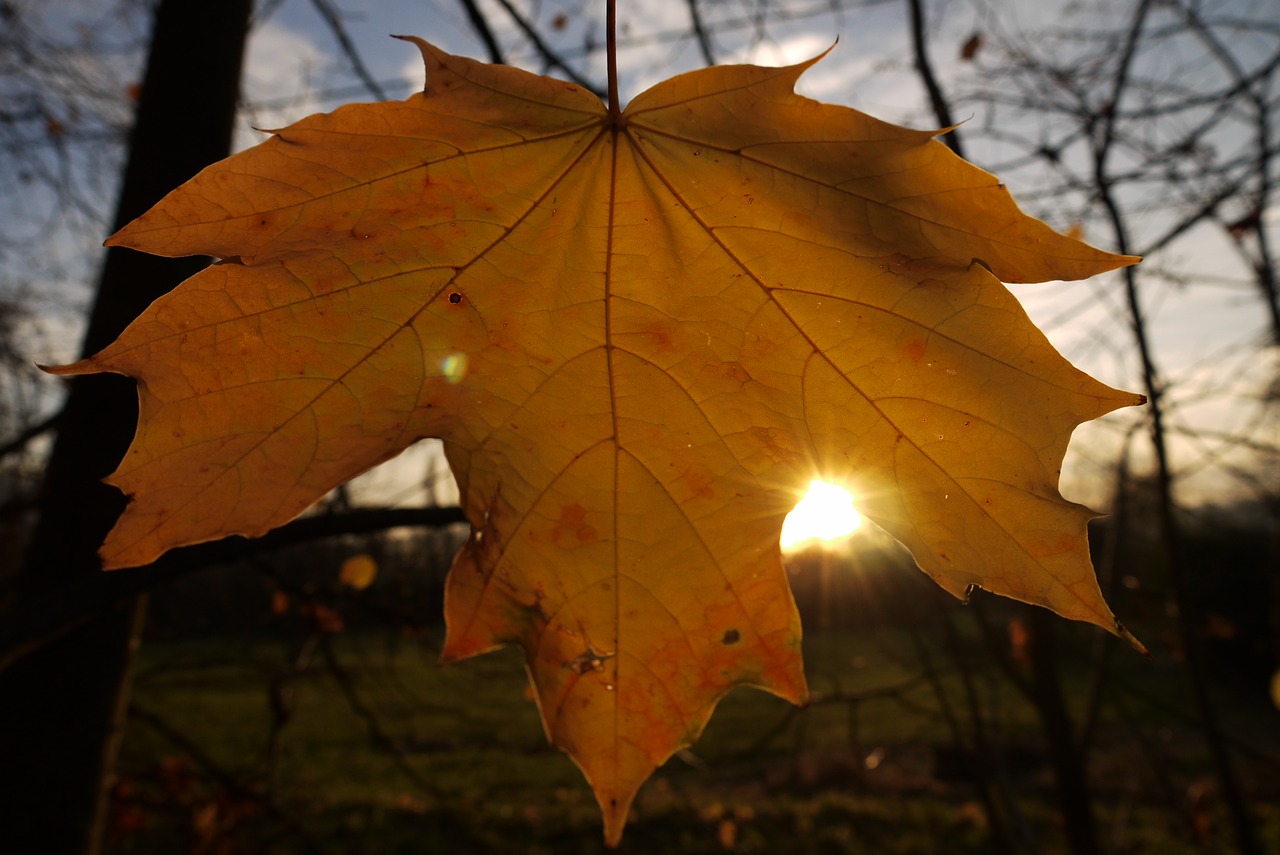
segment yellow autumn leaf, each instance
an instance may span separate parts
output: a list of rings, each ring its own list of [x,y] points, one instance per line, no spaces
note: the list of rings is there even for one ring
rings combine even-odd
[[[416,39],[428,67],[425,92],[401,102],[349,106],[298,122],[259,146],[203,171],[109,241],[160,255],[208,254],[223,259],[154,304],[108,349],[59,373],[121,372],[139,380],[140,431],[112,481],[133,499],[102,549],[107,567],[144,564],[171,547],[235,534],[258,535],[291,519],[334,487],[424,437],[442,437],[473,531],[446,583],[447,660],[514,643],[523,645],[548,736],[581,766],[599,798],[609,842],[617,842],[635,792],[656,766],[698,736],[718,699],[735,684],[752,684],[798,703],[806,697],[798,620],[780,560],[778,537],[785,515],[815,477],[848,484],[863,513],[908,546],[922,570],[959,597],[976,585],[1121,632],[1098,592],[1084,533],[1091,512],[1059,496],[1059,469],[1074,427],[1141,398],[1098,383],[1061,358],[1001,283],[1083,278],[1137,260],[1097,251],[1022,214],[996,178],[958,159],[926,132],[904,129],[793,93],[804,68],[717,67],[659,83],[615,116],[591,93],[564,82],[452,56]]]

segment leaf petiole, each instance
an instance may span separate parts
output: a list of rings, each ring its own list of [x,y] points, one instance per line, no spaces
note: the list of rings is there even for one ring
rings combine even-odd
[[[610,124],[617,128],[621,122],[621,113],[618,82],[617,64],[616,19],[617,15],[616,0],[606,0],[606,45],[607,69],[608,105]]]

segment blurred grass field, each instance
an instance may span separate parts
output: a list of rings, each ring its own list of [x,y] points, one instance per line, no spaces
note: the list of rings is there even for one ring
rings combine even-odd
[[[172,641],[142,647],[113,797],[109,853],[603,853],[595,800],[571,761],[546,744],[517,650],[508,650],[445,667],[436,664],[439,637],[390,631],[313,634],[293,640],[254,637]],[[974,657],[965,671],[955,668],[955,639],[901,630],[870,633],[814,632],[805,641],[813,703],[802,711],[757,690],[737,689],[724,699],[699,744],[673,758],[642,790],[619,852],[975,853],[998,852],[974,778],[979,761],[1008,798],[999,822],[1025,852],[1066,852],[1036,713],[988,659]],[[1188,707],[1175,668],[1123,652],[1112,658],[1110,683],[1129,687],[1098,704],[1090,771],[1101,838],[1108,853],[1231,853],[1202,742],[1177,714]],[[1274,710],[1226,701],[1233,735],[1274,750]],[[1265,780],[1265,763],[1250,784],[1266,840],[1280,852],[1280,781]],[[1064,678],[1075,721],[1085,720],[1091,689],[1085,674],[1068,670]],[[992,749],[982,758],[956,741],[979,719]],[[1070,626],[1070,642],[1099,643],[1091,629]]]

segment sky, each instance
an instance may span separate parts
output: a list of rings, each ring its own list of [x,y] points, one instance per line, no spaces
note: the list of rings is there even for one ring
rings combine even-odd
[[[1257,470],[1259,461],[1203,436],[1243,432],[1262,443],[1280,444],[1277,421],[1250,402],[1277,373],[1276,355],[1257,346],[1266,329],[1259,302],[1248,289],[1238,254],[1223,230],[1204,227],[1144,263],[1143,302],[1177,422],[1203,435],[1195,441],[1176,439],[1174,457],[1188,465],[1187,497],[1232,497],[1238,482],[1222,477],[1222,460]],[[418,35],[451,52],[487,58],[460,2],[272,0],[261,4],[248,48],[243,91],[246,108],[235,140],[241,148],[264,138],[256,128],[279,127],[316,110],[377,97],[358,79],[321,10],[337,10],[357,54],[386,97],[403,98],[422,86],[423,71],[416,48],[388,37],[395,33]],[[903,2],[871,2],[832,15],[824,1],[787,4],[792,20],[773,20],[761,27],[755,8],[776,5],[733,0],[701,4],[716,60],[774,65],[801,62],[830,48],[830,54],[802,78],[801,91],[809,97],[855,107],[884,119],[923,128],[934,126],[919,79],[911,66]],[[1014,292],[1060,350],[1082,367],[1112,385],[1139,390],[1140,376],[1126,323],[1121,280],[1112,274],[1088,282],[1014,286]],[[21,280],[44,301],[28,347],[41,362],[72,358],[102,226],[90,217],[60,212],[59,265],[37,263],[0,244],[0,266],[8,267],[6,281]],[[1065,10],[1067,3],[947,1],[928,3],[932,59],[949,94],[982,87],[973,64],[960,59],[960,47],[975,34],[1009,44]],[[704,65],[703,52],[688,31],[689,8],[685,0],[620,3],[620,83],[624,100],[662,78]],[[1107,230],[1094,221],[1073,222],[1071,202],[1045,192],[1045,174],[1009,163],[1009,150],[979,133],[993,121],[978,103],[957,104],[973,161],[998,172],[1027,209],[1044,215],[1057,227],[1083,226],[1085,238],[1109,248]],[[602,41],[603,4],[580,0],[512,1],[583,76],[600,87],[605,82],[602,55],[584,61],[584,46]],[[1096,477],[1110,467],[1118,442],[1132,431],[1140,413],[1116,415],[1079,430],[1064,476],[1064,494],[1095,506],[1107,503],[1106,484]],[[139,17],[120,14],[121,0],[76,0],[40,14],[49,31],[74,32],[75,26],[118,26],[121,46],[139,33]],[[414,485],[430,456],[419,450],[410,461],[400,460],[364,478],[356,492],[382,500],[389,495],[409,504],[421,498]],[[497,0],[480,0],[513,62],[540,71],[537,59]],[[1212,74],[1210,64],[1171,44],[1168,59],[1153,59],[1154,71],[1179,84],[1187,75]],[[139,57],[123,50],[89,71],[94,80],[118,80],[121,91],[135,74]],[[111,181],[84,164],[85,206],[110,207]],[[1168,213],[1157,198],[1134,203],[1144,207],[1138,237],[1157,232]],[[1278,39],[1254,34],[1237,46],[1245,55],[1275,50]],[[1233,12],[1269,19],[1264,0],[1232,0]],[[39,206],[42,202],[9,194],[10,206],[0,211],[15,227],[24,215],[15,205]],[[1280,216],[1274,204],[1264,215],[1274,238],[1280,238]],[[1211,143],[1227,150],[1242,140],[1211,137]],[[1101,22],[1096,17],[1072,20],[1078,30]],[[1256,472],[1275,489],[1280,474]],[[1198,465],[1209,454],[1215,465]],[[1145,454],[1136,442],[1139,466]]]

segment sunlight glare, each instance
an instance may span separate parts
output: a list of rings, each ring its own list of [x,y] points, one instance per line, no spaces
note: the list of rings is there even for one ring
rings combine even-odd
[[[809,486],[809,490],[784,521],[780,539],[781,548],[785,551],[792,551],[813,541],[827,542],[840,539],[859,529],[863,519],[854,506],[852,494],[840,486],[815,479]]]

